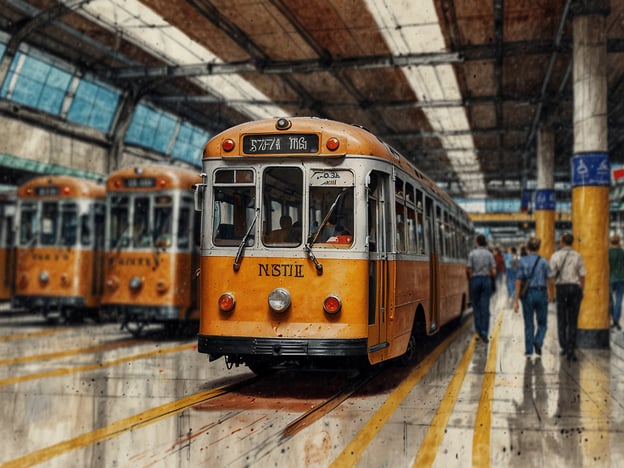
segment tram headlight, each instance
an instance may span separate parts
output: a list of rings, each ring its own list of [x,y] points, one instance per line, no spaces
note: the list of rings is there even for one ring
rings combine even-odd
[[[324,311],[329,314],[335,314],[340,312],[342,305],[341,301],[339,297],[335,295],[330,295],[324,299],[323,304]]]
[[[142,286],[142,280],[139,276],[135,276],[130,279],[129,285],[130,289],[134,291],[138,291]]]
[[[219,297],[218,302],[219,310],[223,312],[229,312],[233,310],[235,306],[236,301],[234,295],[231,293],[224,293]]]
[[[39,280],[41,284],[47,284],[49,281],[49,273],[46,271],[41,271],[39,275]]]
[[[268,298],[268,302],[271,309],[276,312],[281,313],[286,311],[290,307],[291,301],[290,294],[286,289],[282,288],[276,288],[269,294]]]

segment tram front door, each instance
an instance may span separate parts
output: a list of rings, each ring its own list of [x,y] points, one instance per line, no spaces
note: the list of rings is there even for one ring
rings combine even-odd
[[[388,319],[391,305],[391,295],[392,273],[389,262],[388,254],[391,247],[391,227],[389,210],[391,206],[389,199],[390,189],[390,175],[374,171],[370,174],[368,188],[368,219],[369,275],[368,346],[369,358],[372,363],[377,362],[384,358],[384,352],[388,347]]]

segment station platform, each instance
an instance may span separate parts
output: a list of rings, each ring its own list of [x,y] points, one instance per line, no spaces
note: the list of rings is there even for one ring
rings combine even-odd
[[[229,468],[283,466],[330,467],[567,467],[624,467],[624,332],[612,329],[610,349],[578,349],[576,363],[560,356],[557,342],[555,304],[550,304],[548,330],[541,356],[524,357],[522,315],[514,313],[502,291],[493,298],[489,344],[476,339],[470,314],[456,330],[442,330],[413,365],[402,367],[389,362],[353,393],[344,392],[353,386],[352,372],[289,371],[258,379],[245,367],[227,368],[222,359],[210,362],[196,350],[196,339],[149,336],[141,340],[129,336],[115,324],[51,325],[33,315],[0,310],[0,397],[5,404],[0,406],[0,437],[4,441],[0,467],[134,466],[181,467],[209,466]]]

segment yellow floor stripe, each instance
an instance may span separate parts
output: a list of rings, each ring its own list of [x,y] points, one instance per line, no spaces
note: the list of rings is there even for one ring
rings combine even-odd
[[[181,345],[169,348],[160,348],[156,350],[132,355],[113,360],[73,367],[55,369],[48,371],[2,379],[0,379],[0,387],[31,380],[53,377],[75,373],[110,367],[123,363],[162,354],[166,354],[184,351],[193,349],[196,345],[194,343]]]
[[[490,466],[490,446],[491,426],[492,404],[496,371],[498,341],[504,315],[504,311],[499,311],[494,333],[490,343],[488,356],[485,367],[481,395],[474,427],[472,454],[472,464],[473,468],[486,468]]]
[[[30,453],[10,461],[3,465],[2,468],[24,467],[42,463],[63,454],[101,441],[119,436],[128,431],[143,427],[173,415],[189,407],[206,400],[223,394],[235,387],[239,386],[242,382],[237,383],[198,393],[173,402],[150,409],[128,418],[121,420],[102,428]]]
[[[45,336],[57,333],[64,332],[72,329],[69,327],[65,327],[61,328],[58,328],[41,330],[34,332],[25,333],[8,335],[0,336],[0,342],[4,342],[17,340],[26,339],[33,337],[41,336]]]
[[[130,346],[141,343],[146,343],[146,340],[132,339],[114,342],[113,342],[81,348],[62,351],[57,352],[26,356],[22,356],[13,358],[0,360],[0,366],[18,364],[29,362],[61,358],[71,356],[94,352],[109,350],[124,347]]]
[[[432,466],[435,459],[441,443],[452,411],[459,394],[475,349],[476,337],[473,337],[461,360],[455,373],[448,386],[439,408],[431,423],[413,463],[413,467],[428,467]]]
[[[331,467],[351,467],[355,465],[362,455],[368,445],[382,428],[398,407],[411,391],[427,373],[439,357],[450,345],[455,339],[471,322],[467,320],[464,325],[441,344],[410,373],[407,377],[389,396],[380,408],[358,433],[352,441],[332,463]]]

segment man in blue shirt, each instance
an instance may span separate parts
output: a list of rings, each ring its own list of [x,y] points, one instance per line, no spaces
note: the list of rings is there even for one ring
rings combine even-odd
[[[547,260],[537,254],[541,244],[541,239],[531,237],[527,244],[528,255],[520,258],[518,265],[514,298],[514,311],[518,314],[520,295],[523,282],[528,281],[528,290],[522,301],[525,335],[525,354],[527,358],[531,357],[534,349],[538,357],[541,356],[542,348],[547,329],[547,322],[548,304],[553,298],[554,285],[553,274]],[[537,323],[537,330],[535,333],[535,319]]]
[[[496,275],[496,266],[493,254],[487,248],[487,240],[484,234],[479,234],[476,238],[476,248],[469,253],[467,264],[467,274],[469,281],[469,286],[474,318],[475,331],[486,344],[488,341],[490,310],[490,299],[492,291],[492,280]]]

